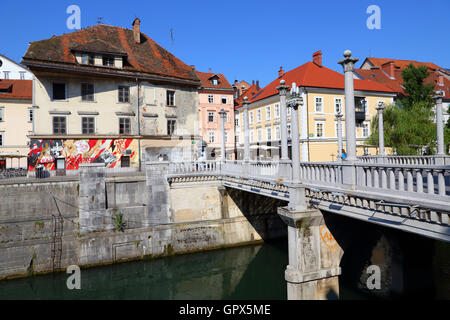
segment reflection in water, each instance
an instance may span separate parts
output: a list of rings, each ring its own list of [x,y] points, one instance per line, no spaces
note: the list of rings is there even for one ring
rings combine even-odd
[[[258,245],[241,247],[176,256],[146,261],[139,261],[81,270],[81,290],[67,290],[66,281],[70,274],[60,273],[21,279],[9,280],[0,282],[0,299],[184,299],[201,300],[218,299],[286,299],[286,284],[284,278],[284,271],[288,262],[286,238]]]

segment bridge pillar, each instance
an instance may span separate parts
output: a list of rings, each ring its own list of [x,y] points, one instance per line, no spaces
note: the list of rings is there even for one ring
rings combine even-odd
[[[344,53],[345,59],[339,61],[338,63],[342,65],[344,70],[345,82],[345,116],[346,136],[347,156],[346,160],[351,161],[356,161],[356,135],[355,112],[354,87],[353,76],[353,71],[355,63],[360,59],[351,57],[351,51],[347,49]]]
[[[244,101],[242,102],[243,106],[243,111],[244,111],[243,115],[244,127],[244,161],[249,161],[250,159],[250,155],[249,134],[249,120],[248,109],[250,102],[249,102],[247,97],[244,97]]]
[[[287,282],[287,292],[289,300],[325,300],[338,299],[339,295],[339,285],[338,276],[342,273],[339,265],[343,252],[326,226],[324,220],[322,213],[317,209],[297,211],[286,208],[279,208],[278,213],[281,218],[288,226],[289,263],[285,272],[285,279]]]
[[[281,140],[281,162],[285,162],[289,160],[287,140],[288,140],[287,127],[287,110],[286,99],[287,91],[289,87],[285,85],[285,80],[280,80],[280,86],[276,88],[279,92],[280,98],[280,118]]]

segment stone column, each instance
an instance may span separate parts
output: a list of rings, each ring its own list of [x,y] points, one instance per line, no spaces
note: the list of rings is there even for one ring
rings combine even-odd
[[[356,143],[355,110],[354,90],[353,77],[353,71],[355,63],[360,59],[356,58],[351,58],[351,50],[345,50],[344,55],[345,59],[339,61],[338,63],[342,65],[344,70],[345,82],[345,114],[346,136],[347,157],[346,160],[351,161],[357,160],[356,155]]]
[[[384,156],[385,156],[384,137],[384,128],[383,117],[384,103],[380,101],[376,109],[378,112],[378,123],[379,143],[379,155]]]
[[[79,211],[80,233],[83,234],[90,232],[104,230],[111,224],[111,220],[106,218],[106,194],[105,171],[105,163],[92,163],[90,164],[81,164],[79,167]]]
[[[291,116],[291,120],[292,142],[292,158],[293,178],[293,182],[298,183],[300,179],[300,152],[299,129],[299,125],[298,108],[302,106],[303,102],[302,98],[299,98],[294,101],[290,101],[289,105],[292,109]]]
[[[247,97],[244,97],[244,101],[242,102],[243,106],[243,111],[244,111],[243,115],[244,127],[244,161],[248,162],[250,159],[250,152],[249,131],[249,118],[248,109],[250,102],[249,102]]]
[[[220,161],[223,162],[226,160],[226,156],[225,139],[225,134],[224,125],[226,113],[224,110],[225,109],[221,109],[219,113],[220,119],[221,140],[221,156]]]
[[[339,298],[339,285],[338,276],[342,273],[339,265],[343,252],[331,233],[326,226],[321,212],[317,210],[292,211],[287,208],[279,208],[278,213],[283,221],[288,225],[288,231],[289,263],[285,272],[285,279],[287,283],[288,300],[330,300]]]
[[[288,151],[288,147],[287,143],[288,139],[287,128],[287,110],[286,99],[287,91],[289,87],[285,85],[285,80],[280,80],[280,86],[276,88],[279,92],[280,98],[280,118],[281,140],[281,152],[282,150],[281,158],[281,162],[287,161],[289,160]]]
[[[443,92],[441,91],[437,91],[436,93],[435,91],[435,95],[433,98],[435,102],[436,110],[436,114],[437,136],[437,155],[439,156],[443,156],[445,155],[444,146],[444,138],[443,117],[442,103],[443,97]]]
[[[342,113],[340,113],[336,114],[337,127],[338,148],[337,159],[338,161],[342,161],[342,145],[343,147],[342,138],[342,125],[341,120],[343,116]]]

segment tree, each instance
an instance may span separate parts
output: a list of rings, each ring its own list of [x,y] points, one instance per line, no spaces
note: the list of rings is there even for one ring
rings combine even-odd
[[[436,125],[433,121],[435,117],[433,109],[434,104],[432,98],[434,86],[431,84],[424,85],[424,81],[429,75],[426,67],[422,66],[416,68],[411,64],[402,71],[403,84],[406,95],[404,98],[399,99],[395,105],[387,105],[383,113],[385,145],[392,148],[399,155],[421,155],[424,148],[427,154],[434,153],[436,148]],[[371,136],[367,138],[366,143],[372,145],[378,145],[378,115],[373,119],[372,126],[373,130]]]

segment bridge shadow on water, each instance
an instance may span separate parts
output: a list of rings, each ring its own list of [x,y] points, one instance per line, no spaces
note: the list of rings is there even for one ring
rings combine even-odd
[[[343,273],[339,278],[340,286],[340,299],[450,299],[450,244],[374,224],[326,212],[323,212],[327,226],[332,233],[344,252],[340,265]],[[367,268],[373,265],[378,266],[380,270],[380,288],[369,289],[368,283],[374,284],[373,271],[368,272]]]

